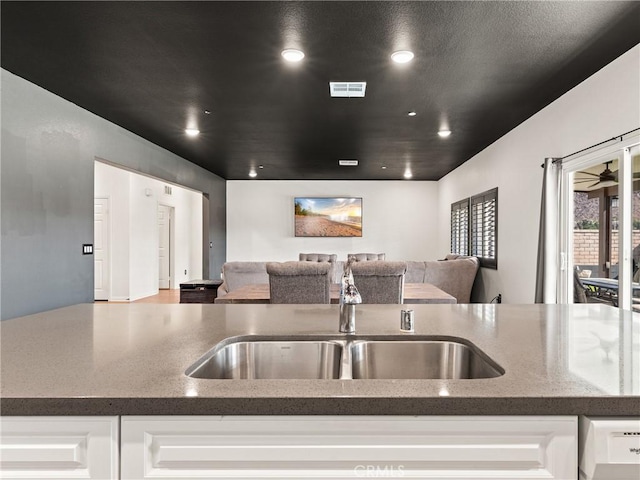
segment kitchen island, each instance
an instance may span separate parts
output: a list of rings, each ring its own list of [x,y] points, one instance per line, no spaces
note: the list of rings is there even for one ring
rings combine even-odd
[[[577,415],[627,417],[640,415],[640,319],[634,314],[603,305],[492,305],[470,304],[415,305],[415,333],[402,333],[399,329],[401,305],[358,305],[356,317],[356,335],[409,338],[464,339],[492,359],[505,373],[494,378],[422,380],[418,379],[240,380],[191,378],[184,371],[219,342],[230,337],[256,338],[285,337],[289,335],[345,337],[338,333],[338,305],[83,304],[1,322],[1,413],[4,419],[44,416],[62,421],[68,416],[121,419],[123,442],[133,438],[124,424],[152,422],[137,433],[142,440],[150,424],[157,436],[163,423],[176,421],[206,425],[208,420],[220,426],[223,418],[255,420],[262,429],[272,417],[274,427],[288,429],[308,417],[304,432],[314,432],[314,423],[344,415],[342,425],[353,431],[361,417],[371,423],[373,418],[397,419],[402,431],[419,422],[401,419],[434,417],[451,421],[451,416],[464,416],[466,425],[490,416],[494,425],[498,415],[512,423],[517,416],[530,425],[570,419],[577,425]],[[141,455],[142,441],[135,450],[123,448],[122,461]],[[170,455],[157,465],[169,465],[173,446],[163,451],[160,439],[154,451]],[[140,466],[123,468],[123,478],[133,478],[141,473]],[[339,431],[323,431],[330,422],[317,430],[318,435],[343,435]],[[360,434],[375,437],[374,431]]]
[[[466,380],[218,380],[189,378],[183,373],[192,363],[225,338],[246,335],[278,336],[295,334],[338,335],[338,306],[328,305],[82,304],[11,320],[1,323],[1,415],[96,415],[235,414],[358,415],[541,415],[638,415],[640,402],[640,322],[638,315],[601,305],[415,305],[415,333],[404,334],[408,340],[413,336],[457,337],[468,340],[504,369],[504,375],[494,378]],[[357,307],[356,335],[399,335],[401,305],[361,305]]]

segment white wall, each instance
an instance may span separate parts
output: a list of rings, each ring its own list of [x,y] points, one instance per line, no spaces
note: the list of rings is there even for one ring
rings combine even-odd
[[[439,251],[445,251],[450,243],[450,203],[498,186],[498,270],[481,269],[480,282],[476,285],[481,301],[486,301],[498,293],[503,293],[503,301],[510,303],[532,303],[534,299],[542,176],[543,171],[540,166],[545,157],[562,157],[618,135],[640,127],[640,46],[636,46],[610,64],[545,108],[439,181],[439,221],[438,225]]]
[[[111,264],[111,300],[134,300],[158,293],[158,236],[157,209],[159,204],[174,207],[174,232],[172,288],[177,288],[181,282],[202,277],[202,194],[171,184],[172,195],[165,194],[164,188],[167,183],[105,164],[101,162],[95,162],[95,196],[110,198]]]
[[[297,260],[299,253],[336,253],[341,260],[345,260],[348,253],[368,252],[377,253],[385,252],[390,260],[434,259],[443,257],[449,249],[438,249],[438,233],[435,227],[437,221],[438,187],[437,182],[383,181],[249,181],[227,181],[227,261],[278,261]],[[363,236],[359,238],[302,238],[294,236],[293,198],[297,196],[354,196],[363,198]]]
[[[132,175],[128,171],[96,162],[94,178],[94,193],[96,198],[108,198],[109,202],[108,218],[109,222],[109,264],[111,280],[109,296],[111,300],[128,300],[130,295],[129,274],[130,214],[129,204],[130,200],[130,182]]]

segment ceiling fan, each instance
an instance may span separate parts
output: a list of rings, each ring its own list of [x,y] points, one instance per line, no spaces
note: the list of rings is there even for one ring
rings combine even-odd
[[[597,178],[594,183],[594,178],[588,178],[576,179],[574,183],[576,184],[592,182],[591,185],[585,185],[586,188],[590,189],[594,187],[603,188],[612,186],[618,184],[618,171],[612,171],[609,167],[612,161],[604,162],[605,167],[603,171],[598,174],[585,171],[581,171],[576,173]]]

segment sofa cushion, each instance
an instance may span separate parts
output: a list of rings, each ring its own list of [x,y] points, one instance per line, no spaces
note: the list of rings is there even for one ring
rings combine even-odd
[[[223,265],[223,269],[224,283],[226,288],[226,292],[230,292],[242,286],[249,284],[267,284],[269,280],[266,268],[266,262],[249,262],[239,261],[237,262],[228,262]]]
[[[380,260],[384,261],[386,256],[385,253],[359,253],[355,254],[348,254],[346,258],[353,258],[353,260],[358,262],[361,261],[369,261]]]
[[[299,253],[299,260],[302,261],[325,262],[333,263],[337,261],[337,254],[329,254],[307,253]]]
[[[425,272],[426,266],[424,261],[407,261],[407,270],[405,276],[405,283],[424,283]]]
[[[471,292],[479,266],[479,260],[475,257],[464,257],[445,261],[429,261],[425,262],[425,273],[424,282],[432,284],[456,298],[458,303],[470,303]]]

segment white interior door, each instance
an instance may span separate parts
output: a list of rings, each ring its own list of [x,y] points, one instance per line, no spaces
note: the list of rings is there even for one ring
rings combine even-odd
[[[94,205],[94,300],[109,300],[110,292],[110,273],[109,250],[110,246],[109,237],[109,202],[108,198],[94,198]]]
[[[159,289],[170,289],[171,271],[170,267],[171,251],[171,212],[172,208],[165,205],[158,205],[158,212],[159,248]]]

